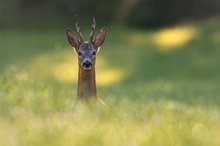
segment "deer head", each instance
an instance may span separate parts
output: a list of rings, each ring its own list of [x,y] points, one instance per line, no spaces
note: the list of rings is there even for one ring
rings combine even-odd
[[[66,29],[66,32],[67,38],[70,44],[74,47],[75,51],[78,55],[78,60],[79,68],[85,70],[91,70],[95,65],[96,55],[99,50],[100,46],[104,43],[106,35],[107,30],[106,28],[102,28],[99,32],[97,36],[94,38],[96,26],[96,22],[94,18],[93,17],[93,22],[91,27],[90,40],[88,41],[84,41],[83,36],[80,30],[80,28],[77,22],[76,23],[76,30],[77,34],[72,32],[72,31],[70,28]]]

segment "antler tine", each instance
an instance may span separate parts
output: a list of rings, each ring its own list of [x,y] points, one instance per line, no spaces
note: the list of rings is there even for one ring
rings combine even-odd
[[[79,41],[82,42],[83,42],[83,36],[80,30],[80,27],[78,26],[78,22],[76,22],[76,30],[79,36]]]
[[[93,18],[93,22],[91,28],[92,30],[90,34],[90,40],[92,43],[93,39],[95,33],[96,25],[96,21],[94,17]]]

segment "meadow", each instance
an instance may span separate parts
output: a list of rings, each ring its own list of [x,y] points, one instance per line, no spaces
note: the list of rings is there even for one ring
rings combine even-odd
[[[109,28],[106,41],[97,56],[96,72],[98,95],[106,105],[95,102],[83,103],[76,103],[77,63],[76,55],[66,39],[65,30],[43,31],[1,31],[0,38],[0,146],[127,146],[220,146],[220,140],[220,45],[220,21],[208,21],[189,25],[182,25],[152,30],[139,30],[124,28]],[[83,34],[89,34],[86,29]]]

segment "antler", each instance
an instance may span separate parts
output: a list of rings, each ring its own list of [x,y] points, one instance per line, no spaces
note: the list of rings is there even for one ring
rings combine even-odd
[[[83,40],[83,36],[80,30],[80,27],[78,26],[78,22],[76,22],[76,30],[79,36],[79,41],[82,42],[83,42],[84,38]]]
[[[94,17],[93,18],[93,22],[91,28],[92,30],[90,34],[90,41],[93,42],[95,40],[93,39],[94,37],[96,25],[96,21]]]

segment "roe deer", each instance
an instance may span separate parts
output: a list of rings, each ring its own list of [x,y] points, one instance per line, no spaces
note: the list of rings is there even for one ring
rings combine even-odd
[[[93,22],[91,27],[90,40],[88,41],[84,41],[83,36],[81,32],[77,22],[76,23],[76,28],[77,36],[76,34],[72,32],[70,28],[67,28],[66,31],[67,38],[70,44],[74,47],[75,51],[78,55],[78,67],[79,65],[78,74],[78,82],[77,93],[77,97],[83,99],[81,98],[91,99],[89,98],[97,99],[96,87],[95,72],[95,65],[96,55],[99,50],[100,46],[104,43],[106,35],[107,30],[105,27],[101,29],[97,36],[94,38],[96,26],[96,22],[94,18],[93,17]]]

